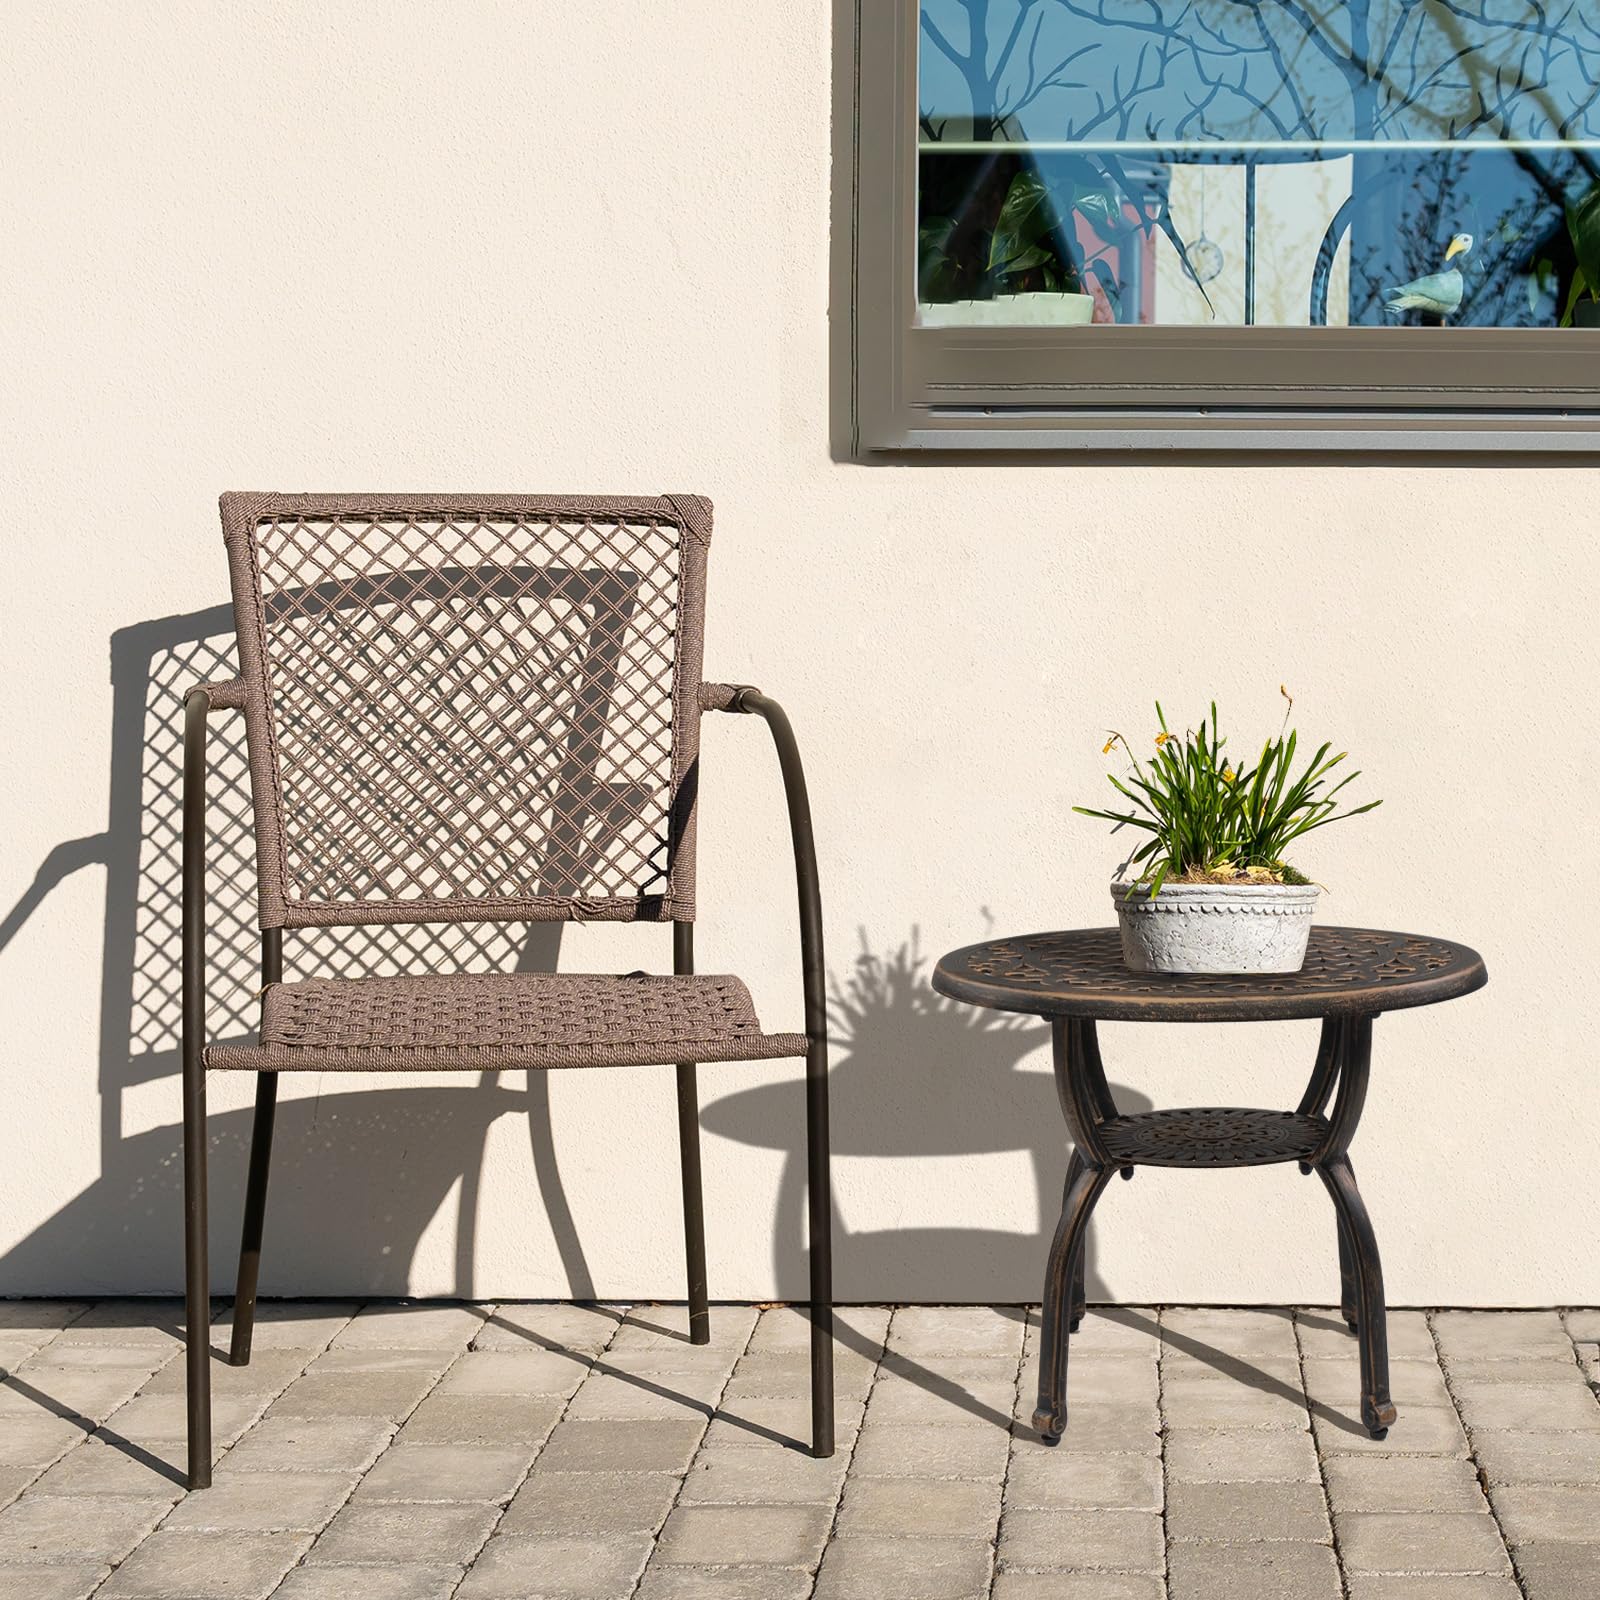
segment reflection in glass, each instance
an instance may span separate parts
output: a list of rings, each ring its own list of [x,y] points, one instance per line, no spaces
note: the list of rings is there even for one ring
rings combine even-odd
[[[1600,5],[1504,0],[922,0],[919,59],[918,313],[924,325],[1110,323],[1531,327],[1600,323]]]

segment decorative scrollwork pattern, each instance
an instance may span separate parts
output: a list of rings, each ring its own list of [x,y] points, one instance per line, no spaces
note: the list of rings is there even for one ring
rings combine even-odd
[[[953,952],[938,963],[933,982],[939,992],[973,1004],[1038,1014],[1128,1020],[1240,1020],[1376,1013],[1448,1000],[1482,986],[1487,977],[1480,956],[1463,945],[1404,933],[1322,926],[1314,927],[1304,968],[1293,974],[1171,975],[1134,972],[1125,965],[1116,928],[1059,931],[992,941]]]
[[[1184,1108],[1121,1116],[1106,1123],[1100,1132],[1112,1160],[1132,1164],[1193,1168],[1251,1166],[1310,1159],[1327,1133],[1329,1125],[1320,1117],[1292,1112],[1227,1108]]]

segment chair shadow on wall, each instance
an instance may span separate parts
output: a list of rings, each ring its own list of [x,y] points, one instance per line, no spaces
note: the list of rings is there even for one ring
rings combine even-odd
[[[113,700],[107,829],[54,847],[0,925],[0,958],[40,903],[70,874],[98,864],[107,874],[98,1048],[100,1177],[0,1257],[0,1293],[93,1292],[98,1283],[171,1290],[180,1279],[182,1226],[181,1124],[178,1119],[182,696],[192,685],[236,676],[230,607],[133,624],[111,638]],[[479,1182],[488,1127],[507,1112],[526,1114],[535,1171],[572,1296],[587,1299],[597,1292],[565,1196],[551,1129],[547,1075],[484,1075],[447,1086],[395,1079],[378,1093],[338,1089],[279,1102],[262,1293],[405,1295],[418,1241],[453,1192],[457,1215],[456,1276],[459,1293],[472,1294]],[[214,1041],[253,1034],[260,978],[254,856],[242,717],[218,712],[212,718],[209,829],[209,1030]],[[325,929],[286,940],[288,974],[376,975],[409,970],[554,970],[560,953],[560,924]],[[213,1290],[231,1294],[252,1111],[215,1110],[210,1118]],[[160,1086],[154,1127],[146,1086]]]
[[[106,874],[98,1056],[100,1177],[0,1256],[0,1293],[91,1292],[100,1284],[170,1290],[178,1282],[182,1228],[181,1126],[177,1116],[182,696],[191,685],[235,676],[231,609],[222,606],[118,629],[110,641],[113,693],[107,829],[55,846],[0,926],[0,958],[42,901],[69,875],[98,864]],[[1068,1153],[1050,1075],[1019,1068],[1048,1038],[1038,1022],[954,1005],[933,994],[914,937],[887,957],[863,950],[831,986],[835,1154],[890,1162],[1021,1153],[1028,1158],[1027,1228],[911,1226],[864,1230],[835,1209],[837,1294],[840,1301],[1035,1299]],[[396,1079],[377,1092],[342,1089],[330,1074],[314,1096],[284,1099],[279,1108],[262,1293],[406,1295],[420,1238],[452,1196],[456,1215],[455,1290],[473,1294],[479,1182],[490,1124],[507,1113],[525,1115],[535,1177],[571,1298],[600,1296],[575,1225],[555,1151],[547,1074],[482,1075],[447,1085]],[[209,859],[209,1037],[238,1040],[254,1031],[259,974],[254,858],[242,717],[213,716]],[[556,970],[561,924],[330,929],[285,941],[289,976],[455,970]],[[792,1084],[772,1082],[706,1105],[701,1121],[711,1134],[785,1153],[774,1233],[778,1293],[803,1297],[806,1274],[803,1130]],[[219,1109],[211,1116],[213,1291],[230,1293],[252,1111]],[[1090,1255],[1089,1298],[1109,1295]],[[712,1223],[727,1197],[706,1193]],[[1121,1091],[1129,1110],[1149,1104]]]

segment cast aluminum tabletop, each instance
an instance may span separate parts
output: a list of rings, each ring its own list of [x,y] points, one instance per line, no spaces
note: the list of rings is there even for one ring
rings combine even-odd
[[[1475,991],[1488,981],[1482,957],[1460,944],[1403,933],[1319,926],[1313,929],[1305,967],[1293,974],[1175,976],[1134,972],[1124,964],[1116,928],[1047,932],[971,945],[942,957],[931,980],[936,992],[973,1005],[1038,1015],[1051,1020],[1058,1093],[1073,1144],[1060,1220],[1050,1252],[1043,1301],[1039,1398],[1033,1421],[1047,1443],[1057,1442],[1065,1425],[1068,1341],[1084,1311],[1083,1241],[1090,1214],[1114,1171],[1129,1179],[1138,1164],[1205,1169],[1297,1161],[1303,1173],[1318,1172],[1337,1210],[1343,1315],[1360,1340],[1362,1422],[1381,1439],[1397,1416],[1389,1391],[1384,1295],[1378,1246],[1347,1155],[1368,1089],[1373,1018],[1386,1011],[1437,1003]],[[1309,1083],[1295,1110],[1194,1106],[1127,1115],[1119,1112],[1108,1086],[1097,1040],[1096,1021],[1256,1021],[1322,1018],[1321,1040]]]

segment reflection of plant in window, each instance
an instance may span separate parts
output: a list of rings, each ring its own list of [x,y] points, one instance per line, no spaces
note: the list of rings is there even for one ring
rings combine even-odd
[[[994,168],[977,182],[961,186],[950,214],[924,214],[919,231],[919,294],[922,301],[936,303],[1039,290],[1050,292],[1100,292],[1112,309],[1119,305],[1124,286],[1118,269],[1158,228],[1168,237],[1189,280],[1206,295],[1169,213],[1164,172],[1156,168],[1142,181],[1133,180],[1116,159],[1104,154],[1093,160],[1083,157],[1055,158],[1047,166],[1030,161],[1013,174],[996,208]],[[928,208],[930,183],[925,179],[922,204]]]
[[[1577,321],[1589,326],[1600,326],[1600,266],[1600,181],[1584,197],[1567,208],[1567,225],[1577,264],[1570,294],[1561,323],[1561,327],[1571,327]]]
[[[962,228],[960,219],[944,215],[923,220],[920,232],[920,290],[923,300],[938,302],[1041,289],[1050,292],[1079,292],[1082,280],[1076,258],[1067,240],[1066,225],[1051,198],[1049,188],[1033,171],[1022,171],[1012,179],[992,231],[975,224]]]
[[[1600,182],[1596,182],[1584,196],[1565,207],[1565,228],[1573,258],[1572,278],[1559,325],[1563,328],[1600,325]],[[1557,295],[1562,275],[1552,257],[1540,253],[1529,268],[1527,291],[1529,313],[1536,313],[1541,303]]]

